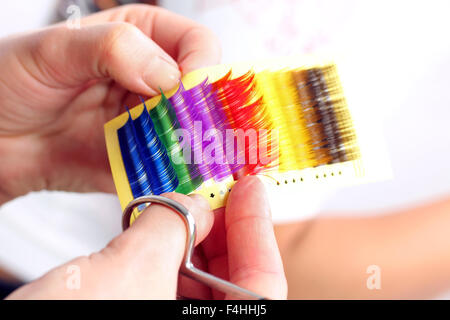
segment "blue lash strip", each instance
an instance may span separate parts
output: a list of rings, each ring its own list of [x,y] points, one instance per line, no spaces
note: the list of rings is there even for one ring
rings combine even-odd
[[[127,107],[129,118],[124,126],[118,130],[118,137],[123,161],[133,196],[135,198],[146,195],[154,194],[158,195],[167,192],[171,192],[175,190],[178,185],[178,179],[163,145],[156,133],[147,108],[144,107],[142,114],[133,121]]]

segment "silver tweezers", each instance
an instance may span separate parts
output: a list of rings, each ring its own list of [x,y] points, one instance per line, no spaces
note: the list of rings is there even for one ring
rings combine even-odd
[[[137,198],[130,202],[125,209],[123,214],[122,225],[124,231],[129,227],[131,215],[135,208],[145,204],[154,203],[165,205],[173,210],[182,218],[185,223],[187,234],[187,243],[183,261],[181,266],[180,271],[184,275],[222,292],[228,294],[245,299],[256,299],[261,300],[266,298],[248,290],[203,271],[195,267],[192,262],[192,256],[194,251],[194,247],[196,239],[196,226],[194,217],[183,205],[171,199],[161,196],[150,195]]]

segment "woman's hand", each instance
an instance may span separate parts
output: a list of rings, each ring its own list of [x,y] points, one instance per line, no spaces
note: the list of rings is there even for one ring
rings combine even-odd
[[[178,272],[184,255],[186,236],[184,222],[172,210],[157,204],[153,204],[143,212],[132,226],[108,245],[105,249],[88,257],[79,258],[53,270],[41,278],[16,290],[7,298],[12,299],[174,299],[178,295],[185,297],[200,299],[229,299],[238,297],[226,296],[220,292],[212,291],[207,287],[183,276],[178,280]],[[183,204],[194,214],[197,226],[197,244],[204,240],[196,249],[194,259],[196,266],[217,276],[264,296],[275,299],[286,299],[287,287],[282,264],[274,233],[264,188],[257,177],[245,177],[234,186],[227,204],[226,212],[212,213],[207,202],[200,195],[187,196],[173,193],[164,195]]]
[[[146,5],[130,5],[107,11],[81,19],[81,29],[71,29],[64,23],[34,32],[15,36],[0,40],[0,182],[0,204],[31,191],[45,189],[85,192],[90,191],[114,192],[114,188],[106,154],[103,129],[103,124],[124,111],[124,105],[133,106],[138,103],[136,94],[147,96],[156,95],[159,89],[168,90],[175,86],[181,75],[194,69],[219,62],[220,52],[218,41],[209,30],[190,20],[162,9]]]
[[[274,232],[268,200],[264,186],[256,176],[246,176],[239,180],[232,190],[227,201],[226,208],[216,210],[214,214],[214,224],[211,231],[205,239],[196,250],[195,260],[197,265],[212,274],[271,299],[287,299],[287,284],[284,272],[283,265]],[[215,290],[210,290],[182,276],[179,282],[179,293],[183,296],[199,299],[233,299],[237,298]]]

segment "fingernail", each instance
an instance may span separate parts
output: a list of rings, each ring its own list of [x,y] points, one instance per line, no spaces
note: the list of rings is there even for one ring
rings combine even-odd
[[[173,88],[177,85],[180,78],[181,74],[177,67],[170,63],[166,61],[168,59],[158,56],[150,61],[148,68],[143,75],[143,79],[148,86],[157,92],[159,92],[159,87],[164,91],[169,90]]]
[[[197,204],[198,205],[206,211],[210,211],[211,209],[211,207],[209,203],[206,199],[206,198],[201,195],[197,194],[190,194],[189,197],[191,197]]]
[[[249,191],[250,192],[255,192],[261,205],[264,209],[264,211],[265,215],[271,217],[270,202],[269,204],[268,196],[265,185],[264,184],[262,180],[257,176],[246,176],[246,177],[242,179],[244,180],[246,185],[245,186]]]

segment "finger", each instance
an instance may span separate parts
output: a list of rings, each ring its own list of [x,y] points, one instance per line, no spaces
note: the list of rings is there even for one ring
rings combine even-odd
[[[221,53],[220,43],[214,33],[207,28],[189,19],[164,9],[147,5],[130,5],[101,12],[83,19],[83,25],[90,25],[112,21],[118,21],[131,23],[137,27],[149,37],[153,39],[160,47],[174,58],[178,63],[180,68],[184,74],[193,70],[211,65],[220,63]]]
[[[59,26],[44,30],[36,41],[32,42],[31,54],[39,67],[40,75],[48,85],[68,88],[81,86],[94,79],[112,78],[129,90],[144,95],[154,95],[158,93],[159,89],[168,90],[176,86],[181,74],[175,61],[160,47],[140,30],[131,24],[118,22],[84,27],[80,29],[70,29]]]
[[[203,242],[201,243],[206,259],[210,260],[227,253],[226,233],[225,226],[225,208],[220,208],[215,210],[214,211],[214,222],[212,228],[210,232]]]
[[[233,188],[227,203],[225,221],[227,235],[228,257],[230,280],[237,285],[273,299],[285,299],[287,295],[287,286],[281,258],[274,233],[269,206],[263,185],[257,177],[247,176],[237,182]]]
[[[185,250],[186,244],[186,228],[183,220],[171,209],[165,206],[157,204],[151,204],[138,218],[133,225],[120,236],[111,242],[105,252],[112,251],[114,261],[126,261],[127,268],[135,281],[139,281],[153,285],[160,284],[162,297],[174,297],[176,291],[178,274]],[[190,196],[175,193],[163,194],[163,195],[182,204],[194,215],[197,228],[197,243],[203,240],[210,230],[213,223],[213,216],[208,203],[205,199],[198,195]]]
[[[219,208],[214,211],[214,224],[209,234],[201,244],[206,261],[207,259],[208,268],[208,272],[224,280],[229,280],[229,279],[227,249],[225,223],[225,208]],[[212,289],[213,299],[223,300],[225,296],[225,293]]]

